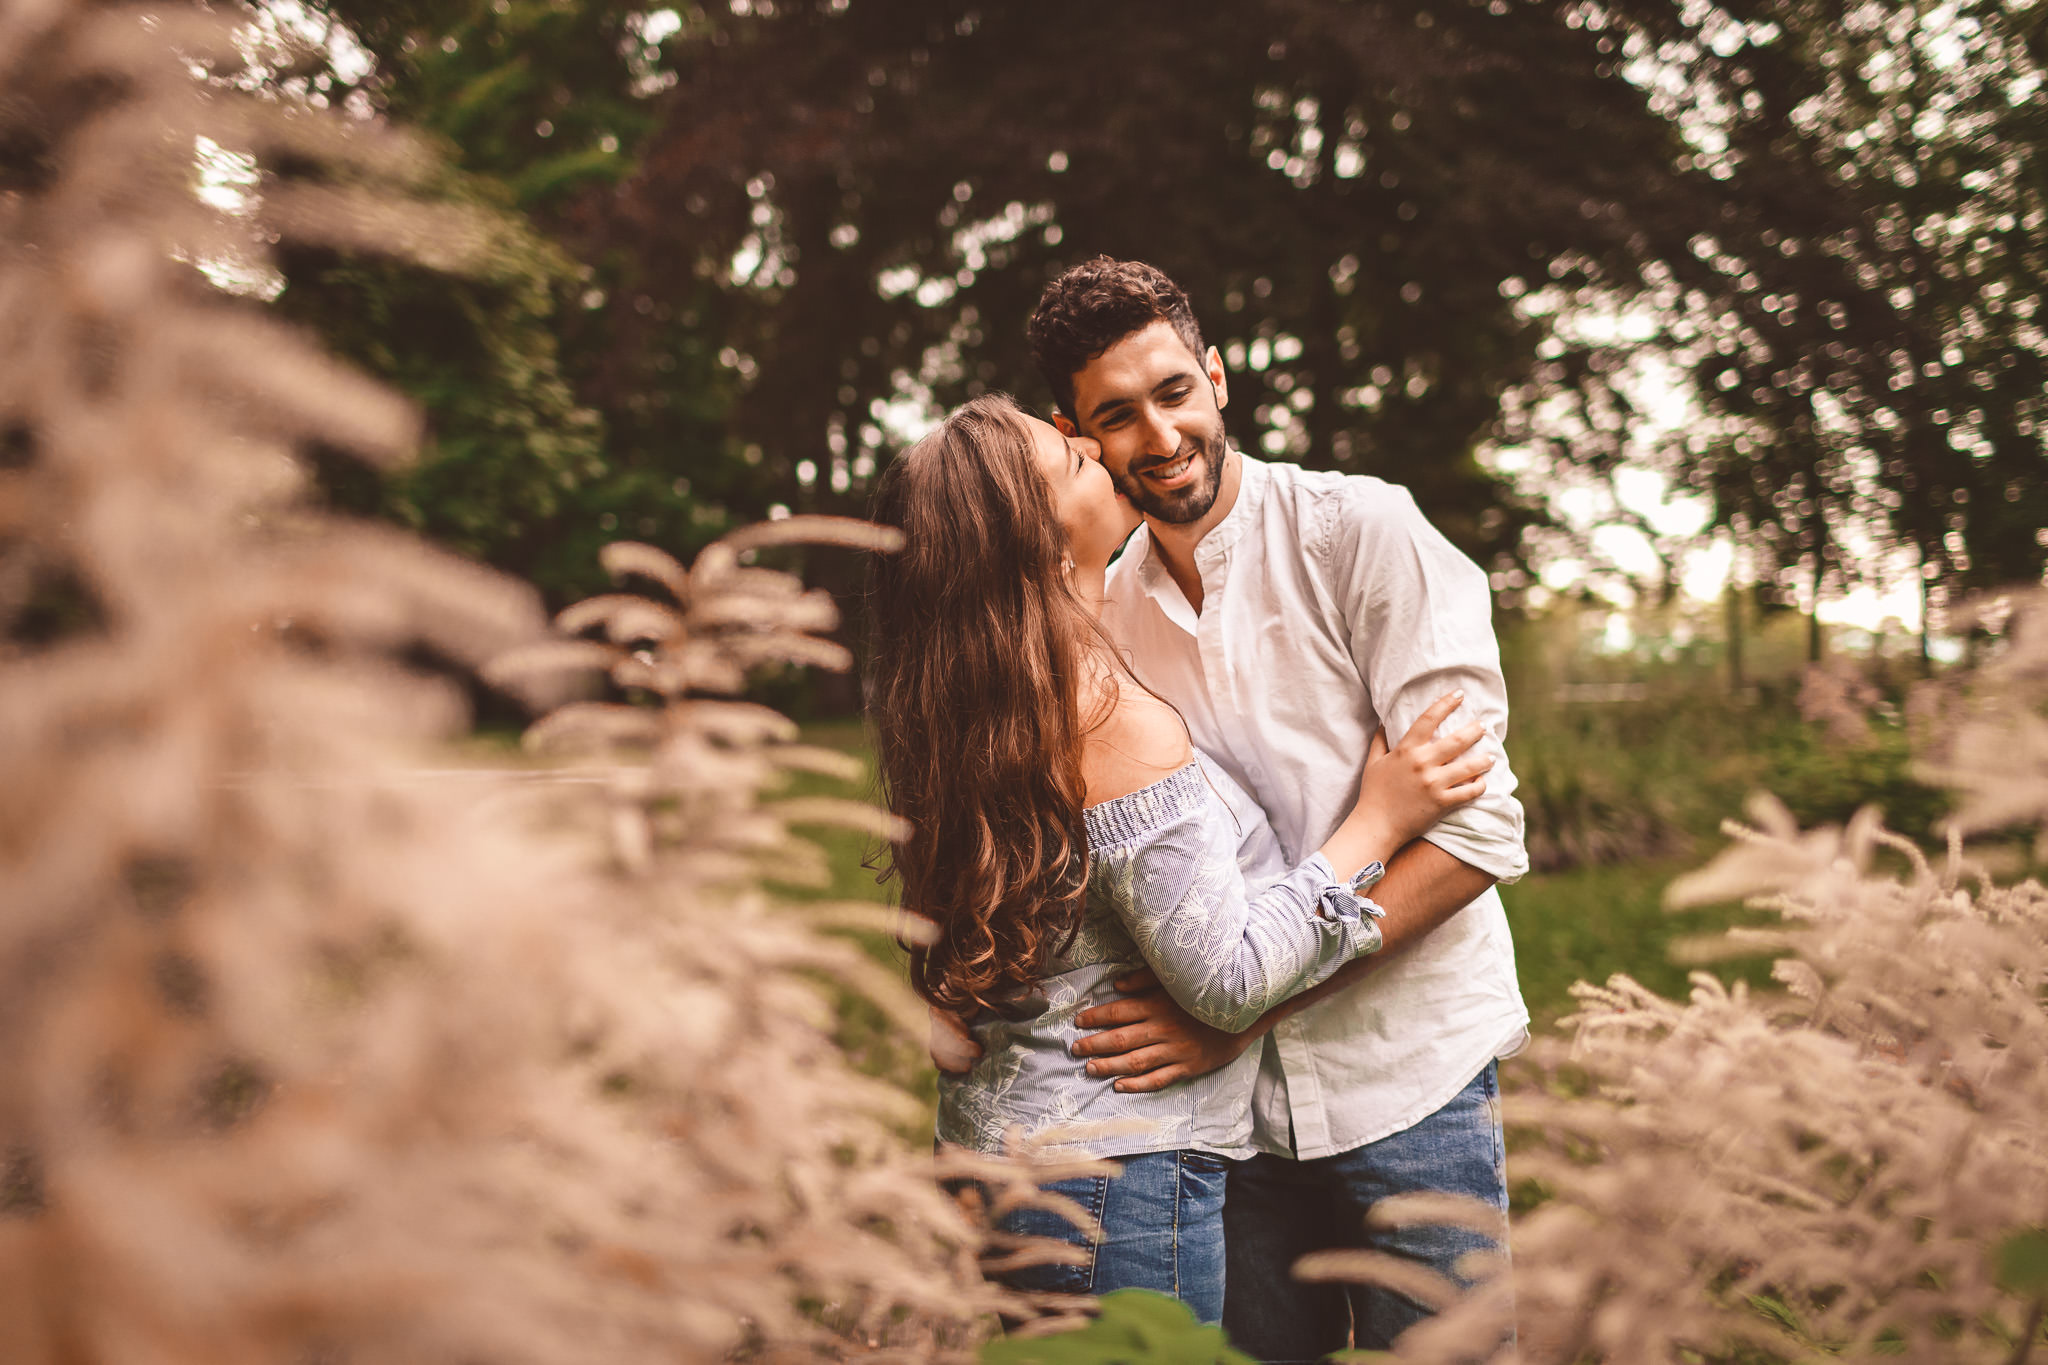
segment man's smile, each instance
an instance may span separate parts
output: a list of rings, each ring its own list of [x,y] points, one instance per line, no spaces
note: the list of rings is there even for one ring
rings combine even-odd
[[[1159,463],[1138,471],[1138,476],[1162,491],[1171,491],[1189,484],[1194,476],[1195,452],[1186,452],[1170,461]]]

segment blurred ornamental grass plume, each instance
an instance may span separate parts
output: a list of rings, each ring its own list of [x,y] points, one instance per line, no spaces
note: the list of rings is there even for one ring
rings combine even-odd
[[[884,830],[864,807],[764,797],[782,772],[844,762],[796,743],[788,720],[730,697],[763,662],[843,665],[828,601],[746,559],[786,538],[879,545],[874,529],[798,520],[738,533],[684,568],[648,546],[612,546],[608,566],[659,590],[572,607],[552,642],[533,591],[389,529],[339,522],[312,505],[298,447],[312,441],[387,463],[408,457],[420,427],[412,408],[203,278],[195,262],[261,260],[280,235],[461,269],[493,224],[410,199],[432,161],[402,132],[243,92],[234,77],[266,54],[229,9],[0,0],[0,916],[0,1361],[36,1362],[655,1361],[946,1354],[970,1347],[989,1311],[1034,1312],[976,1274],[985,1235],[897,1133],[909,1100],[854,1071],[833,1047],[820,974],[853,981],[909,1021],[910,996],[820,924],[874,913],[846,906],[807,920],[772,903],[759,879],[816,865],[790,824],[831,819]],[[436,773],[468,718],[457,686],[408,662],[423,655],[483,667],[509,687],[564,666],[601,669],[633,704],[582,701],[555,711],[528,738],[559,765]],[[235,214],[195,194],[197,138],[255,155],[264,179]],[[1036,1198],[1019,1167],[973,1170],[1004,1198]]]
[[[1625,977],[1577,988],[1571,1038],[1539,1041],[1531,1075],[1507,1097],[1506,1122],[1529,1135],[1512,1162],[1514,1179],[1537,1181],[1547,1198],[1513,1227],[1513,1264],[1473,1263],[1474,1292],[1344,1252],[1302,1267],[1317,1276],[1385,1282],[1450,1308],[1403,1337],[1394,1356],[1413,1361],[1638,1362],[1869,1360],[2021,1363],[2041,1351],[2048,1282],[2048,891],[2035,879],[2002,886],[1965,849],[1965,839],[2031,825],[2048,831],[2048,594],[2035,591],[1997,600],[2003,647],[1943,708],[1954,725],[1925,774],[1962,791],[1945,858],[1931,859],[1866,809],[1845,825],[1803,831],[1776,800],[1759,796],[1725,852],[1669,890],[1674,909],[1744,898],[1778,920],[1689,946],[1694,961],[1772,951],[1782,993],[1754,993],[1699,972],[1688,1002],[1665,1000]],[[1424,1222],[1458,1221],[1455,1211],[1407,1210]]]

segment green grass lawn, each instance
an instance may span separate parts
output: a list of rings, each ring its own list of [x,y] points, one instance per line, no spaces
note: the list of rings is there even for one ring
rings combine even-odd
[[[1662,908],[1663,891],[1674,878],[1706,861],[1700,856],[1611,865],[1586,866],[1545,874],[1533,874],[1501,890],[1514,938],[1518,977],[1536,1029],[1546,1028],[1573,1008],[1569,990],[1576,981],[1602,983],[1621,972],[1660,994],[1683,999],[1692,967],[1673,962],[1669,948],[1679,939],[1712,934],[1744,918],[1737,907],[1716,907],[1675,914]],[[1769,979],[1767,960],[1716,963],[1712,969],[1725,980],[1743,979],[1757,985]]]

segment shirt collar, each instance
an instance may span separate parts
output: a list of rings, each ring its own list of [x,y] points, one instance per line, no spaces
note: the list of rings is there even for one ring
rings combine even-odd
[[[1240,454],[1241,477],[1237,498],[1223,520],[1200,540],[1195,551],[1197,566],[1205,581],[1259,516],[1270,478],[1265,462]],[[1131,561],[1141,592],[1155,601],[1170,619],[1193,633],[1191,609],[1161,560],[1149,525],[1140,524],[1122,553]]]
[[[1172,622],[1192,634],[1195,630],[1192,614],[1178,585],[1174,583],[1157,554],[1149,526],[1141,525],[1133,533],[1118,563],[1128,559],[1137,592],[1143,598],[1147,598]]]

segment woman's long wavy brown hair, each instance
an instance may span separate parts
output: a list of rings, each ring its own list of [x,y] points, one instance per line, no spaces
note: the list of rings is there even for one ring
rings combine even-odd
[[[911,948],[912,984],[927,1000],[946,1008],[1001,1007],[1027,992],[1080,921],[1087,867],[1082,766],[1084,679],[1100,640],[1093,617],[1071,589],[1062,568],[1064,538],[1018,407],[1003,395],[973,399],[891,464],[877,491],[874,519],[904,532],[904,550],[874,560],[869,591],[871,638],[868,704],[888,805],[909,824],[883,875],[899,881],[902,907],[936,925],[936,939]]]

